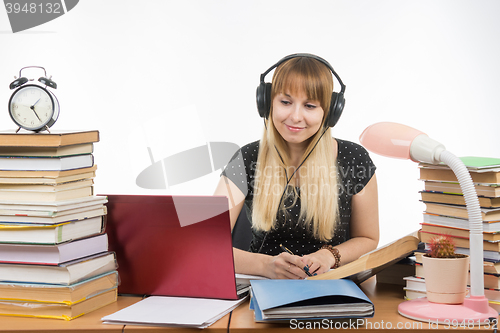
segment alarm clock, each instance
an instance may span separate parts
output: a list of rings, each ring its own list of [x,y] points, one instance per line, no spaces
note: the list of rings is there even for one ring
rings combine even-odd
[[[51,78],[47,78],[46,72],[43,67],[35,66],[29,66],[21,69],[19,73],[19,78],[16,78],[9,86],[11,90],[16,89],[11,96],[8,104],[9,114],[14,123],[19,126],[18,131],[22,128],[28,130],[36,132],[46,130],[50,132],[49,129],[56,121],[59,115],[60,108],[59,103],[56,97],[48,88],[57,89],[57,84]],[[26,84],[30,81],[34,81],[21,76],[21,71],[27,68],[36,68],[43,69],[45,76],[39,78],[37,83],[33,83]]]

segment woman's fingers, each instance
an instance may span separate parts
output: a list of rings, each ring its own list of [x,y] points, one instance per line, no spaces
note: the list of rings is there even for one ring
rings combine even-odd
[[[286,253],[281,253],[278,257],[276,264],[280,266],[282,270],[285,277],[289,279],[302,279],[308,276],[303,269],[304,265],[300,257]]]

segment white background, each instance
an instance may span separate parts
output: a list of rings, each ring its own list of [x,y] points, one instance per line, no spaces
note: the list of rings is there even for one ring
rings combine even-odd
[[[259,1],[185,0],[181,1],[83,0],[63,17],[23,32],[12,34],[6,12],[0,9],[0,98],[6,106],[11,93],[8,86],[22,67],[30,65],[44,66],[59,86],[55,93],[61,104],[61,115],[53,130],[100,130],[101,138],[95,149],[95,160],[98,166],[95,190],[99,193],[212,194],[220,172],[164,190],[143,190],[134,183],[137,175],[152,163],[146,147],[151,147],[154,160],[159,160],[178,152],[214,141],[227,141],[242,145],[261,138],[263,125],[255,106],[255,93],[260,74],[285,55],[298,52],[314,53],[328,60],[347,85],[345,113],[333,131],[334,136],[356,142],[365,127],[379,121],[400,122],[424,131],[458,156],[470,155],[500,157],[498,126],[500,122],[499,102],[500,96],[500,2],[495,0],[376,0],[327,0],[323,1],[267,0]],[[423,206],[419,201],[418,191],[424,186],[418,179],[418,166],[410,161],[394,160],[371,154],[378,168],[380,205],[381,245],[419,228]],[[0,129],[14,129],[6,109],[0,115]],[[42,74],[37,71],[22,73],[37,78]]]

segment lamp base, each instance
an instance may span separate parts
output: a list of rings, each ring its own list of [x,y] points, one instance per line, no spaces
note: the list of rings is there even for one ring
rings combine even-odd
[[[462,304],[445,304],[429,302],[425,297],[407,301],[399,304],[398,308],[398,312],[403,316],[411,319],[420,321],[450,325],[465,323],[465,325],[486,325],[490,320],[498,318],[498,312],[488,305],[488,301],[484,296],[480,297],[477,296],[472,299],[466,298]]]

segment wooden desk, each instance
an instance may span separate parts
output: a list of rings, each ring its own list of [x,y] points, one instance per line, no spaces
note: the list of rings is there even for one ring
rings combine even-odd
[[[0,331],[16,333],[37,331],[58,333],[71,332],[88,333],[103,332],[173,332],[177,331],[184,332],[202,332],[198,329],[187,329],[126,325],[102,324],[100,318],[115,312],[123,308],[138,302],[141,298],[133,297],[119,297],[117,302],[73,320],[69,321],[46,319],[7,317],[0,316]],[[362,321],[353,320],[349,322],[329,322],[327,327],[316,326],[317,331],[325,331],[326,329],[348,327],[364,330],[368,332],[379,332],[390,329],[396,330],[403,329],[407,332],[420,332],[441,330],[448,331],[454,328],[441,325],[430,327],[428,323],[410,320],[398,314],[397,307],[403,300],[404,291],[402,286],[376,284],[375,278],[371,278],[360,285],[363,290],[375,305],[375,317],[364,320],[362,325],[356,325]],[[231,318],[230,331],[239,333],[254,332],[263,330],[277,333],[300,331],[298,324],[294,325],[289,322],[281,324],[255,323],[253,313],[248,307],[247,301],[233,311]],[[205,330],[211,333],[222,333],[227,332],[229,315],[227,315]],[[488,330],[485,326],[477,327],[465,328],[474,331],[493,331],[491,326]]]

